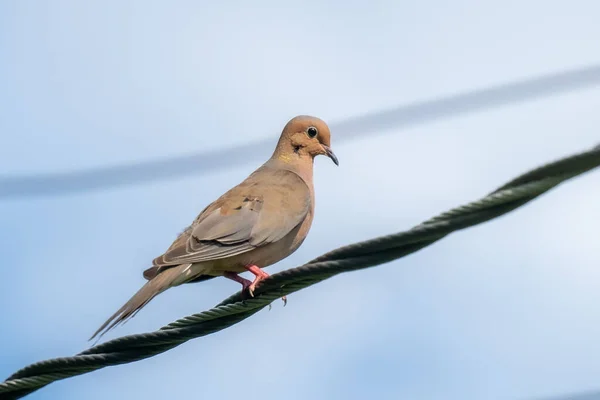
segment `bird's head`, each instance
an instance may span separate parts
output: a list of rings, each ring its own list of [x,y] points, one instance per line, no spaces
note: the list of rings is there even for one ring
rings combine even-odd
[[[337,165],[339,165],[338,159],[331,148],[330,130],[326,123],[320,119],[315,117],[302,115],[295,117],[288,122],[284,128],[276,150],[276,154],[280,159],[292,161],[295,157],[302,158],[310,157],[312,159],[318,155],[326,155]]]

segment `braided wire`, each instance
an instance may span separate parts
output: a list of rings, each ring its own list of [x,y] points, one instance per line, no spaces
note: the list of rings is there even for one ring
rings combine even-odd
[[[241,292],[236,293],[209,310],[179,319],[153,332],[120,337],[90,348],[74,356],[53,359],[37,362],[21,369],[0,384],[0,399],[18,399],[55,381],[94,371],[101,368],[141,360],[169,350],[191,339],[201,337],[227,328],[251,316],[282,296],[290,294],[342,273],[376,266],[411,254],[443,238],[452,232],[474,226],[505,214],[523,205],[565,181],[600,166],[600,145],[592,149],[542,166],[520,176],[500,187],[483,198],[440,214],[406,231],[384,236],[338,248],[312,260],[304,265],[274,274],[262,282],[255,292],[255,297],[244,300]]]

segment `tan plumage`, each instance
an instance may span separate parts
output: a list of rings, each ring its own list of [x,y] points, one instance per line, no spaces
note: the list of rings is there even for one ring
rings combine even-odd
[[[238,185],[232,188],[203,210],[189,227],[185,229],[165,252],[153,260],[153,266],[143,273],[148,282],[97,330],[92,338],[111,329],[119,323],[129,319],[157,295],[171,287],[185,283],[198,282],[218,276],[225,276],[241,283],[252,294],[256,284],[269,275],[259,269],[271,265],[292,254],[302,244],[308,233],[314,216],[313,158],[321,154],[329,156],[337,165],[337,159],[330,147],[330,133],[326,123],[316,117],[298,116],[289,121],[285,126],[271,158]],[[251,271],[256,277],[252,283],[236,275],[247,270]]]

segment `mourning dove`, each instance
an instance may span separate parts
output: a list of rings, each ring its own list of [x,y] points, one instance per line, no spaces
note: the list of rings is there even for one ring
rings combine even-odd
[[[338,161],[330,146],[330,132],[326,123],[319,118],[308,116],[296,116],[285,125],[271,158],[238,185],[232,188],[203,210],[193,222],[181,233],[164,254],[154,259],[152,267],[144,271],[143,276],[149,281],[96,331],[90,340],[103,331],[102,335],[119,323],[132,317],[156,296],[169,288],[186,283],[199,282],[219,276],[223,276],[242,284],[242,288],[252,296],[258,283],[269,275],[261,269],[282,260],[298,249],[308,234],[314,215],[313,160],[318,155],[326,155],[338,166]],[[249,270],[255,277],[252,282],[237,274]]]

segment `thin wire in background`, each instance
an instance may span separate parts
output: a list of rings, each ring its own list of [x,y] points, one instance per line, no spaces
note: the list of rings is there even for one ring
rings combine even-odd
[[[589,391],[585,392],[578,392],[549,397],[539,398],[534,399],[536,400],[600,400],[600,391]]]
[[[270,151],[273,137],[218,151],[182,156],[133,164],[94,168],[70,172],[45,174],[45,173],[0,177],[0,198],[17,198],[39,196],[60,195],[170,179],[198,174],[205,174],[265,159]],[[344,142],[359,137],[365,133],[378,134],[393,128],[403,127],[515,103],[527,101],[580,89],[592,87],[600,84],[600,66],[592,66],[579,69],[516,82],[433,100],[422,102],[347,119],[331,125],[332,131],[336,132],[336,142]]]

